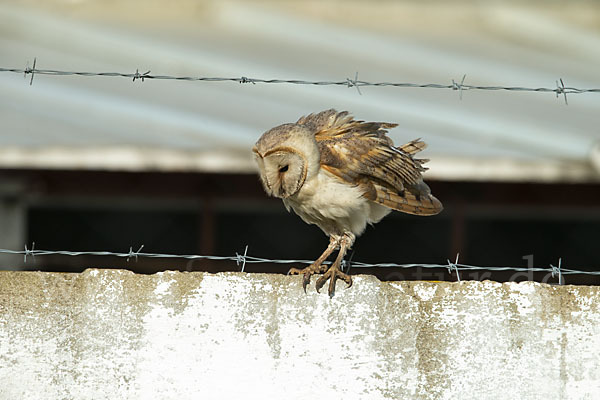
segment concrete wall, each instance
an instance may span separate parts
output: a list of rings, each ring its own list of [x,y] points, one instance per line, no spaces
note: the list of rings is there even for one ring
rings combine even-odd
[[[276,275],[231,273],[215,274],[166,272],[154,275],[137,275],[123,270],[89,270],[81,274],[25,272],[0,272],[0,399],[310,399],[314,398],[341,399],[593,399],[600,393],[600,291],[598,287],[555,286],[533,283],[505,283],[483,282],[439,283],[417,282],[382,283],[370,276],[355,276],[353,287],[346,290],[342,282],[333,300],[311,289],[304,295],[299,278]]]

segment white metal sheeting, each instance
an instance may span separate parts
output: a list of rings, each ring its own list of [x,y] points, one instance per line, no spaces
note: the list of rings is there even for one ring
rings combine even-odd
[[[23,68],[36,57],[36,68],[78,71],[134,73],[137,69],[159,75],[273,78],[329,81],[353,78],[358,70],[359,80],[449,84],[466,74],[466,84],[554,88],[556,80],[563,78],[567,87],[599,88],[600,32],[590,23],[579,23],[586,10],[562,10],[544,6],[502,5],[457,2],[459,13],[442,5],[432,9],[417,3],[344,3],[343,12],[334,13],[336,3],[201,2],[196,8],[183,1],[164,5],[128,2],[132,10],[98,1],[74,2],[58,1],[35,7],[9,2],[0,6],[0,68]],[[570,94],[568,106],[553,94],[492,91],[466,91],[460,96],[453,90],[360,87],[361,95],[353,87],[190,82],[147,80],[143,82],[116,77],[34,76],[33,85],[15,73],[0,73],[0,168],[73,168],[122,170],[253,171],[249,148],[264,130],[278,124],[295,120],[302,115],[331,107],[352,112],[357,118],[400,123],[390,134],[398,144],[420,136],[429,143],[430,177],[442,179],[476,179],[552,181],[598,181],[598,152],[593,150],[600,137],[600,93]],[[599,11],[600,6],[589,3],[589,12]],[[443,17],[459,18],[454,26]]]

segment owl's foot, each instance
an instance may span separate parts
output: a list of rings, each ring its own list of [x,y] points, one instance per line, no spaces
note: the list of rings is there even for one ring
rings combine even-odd
[[[343,235],[330,235],[330,242],[328,247],[318,259],[309,266],[303,269],[291,268],[288,272],[288,274],[296,275],[303,274],[303,288],[306,294],[306,288],[310,281],[310,277],[315,274],[324,274],[316,281],[316,289],[318,293],[328,279],[330,280],[328,292],[331,298],[335,290],[335,282],[338,278],[344,280],[347,284],[349,288],[352,284],[352,278],[340,270],[340,266],[348,248],[354,243],[355,236],[351,233],[347,232]],[[335,261],[329,268],[323,264],[329,255],[339,246],[340,250]]]
[[[352,280],[350,276],[342,272],[336,262],[327,270],[327,272],[317,280],[315,286],[318,293],[328,279],[330,280],[328,291],[329,296],[332,297],[335,291],[335,283],[338,278],[343,280],[348,286],[349,288],[352,284]]]
[[[338,245],[339,241],[339,236],[330,236],[330,242],[327,248],[320,257],[309,266],[303,269],[291,268],[288,272],[288,274],[296,275],[303,274],[303,283],[302,283],[305,294],[306,292],[306,288],[310,281],[310,277],[315,274],[319,274],[323,273],[327,270],[327,266],[324,266],[323,263],[335,249]]]
[[[326,266],[319,264],[314,263],[309,266],[303,269],[291,268],[288,272],[288,274],[295,275],[303,275],[303,279],[302,284],[305,294],[306,292],[306,288],[310,281],[310,277],[315,274],[322,273],[326,270]]]

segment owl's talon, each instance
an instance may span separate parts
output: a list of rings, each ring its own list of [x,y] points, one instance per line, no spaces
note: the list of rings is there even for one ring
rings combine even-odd
[[[288,275],[298,275],[302,274],[303,276],[302,284],[305,294],[306,292],[306,287],[310,282],[310,278],[313,274],[322,272],[323,266],[315,264],[311,264],[311,265],[307,267],[302,269],[292,268],[288,271]]]
[[[311,274],[307,272],[303,274],[303,279],[302,283],[303,289],[306,295],[306,288],[307,286],[310,282],[310,278]]]
[[[347,284],[347,288],[352,286],[352,280],[350,276],[344,273],[340,270],[338,266],[334,265],[328,269],[329,270],[316,281],[315,287],[318,293],[320,293],[320,289],[324,286],[325,282],[329,279],[330,281],[328,289],[328,293],[330,297],[333,297],[335,290],[335,283],[338,278],[343,280]]]

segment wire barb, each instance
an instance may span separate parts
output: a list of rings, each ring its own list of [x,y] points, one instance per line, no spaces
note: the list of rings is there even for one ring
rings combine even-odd
[[[148,70],[147,72],[141,74],[139,73],[139,69],[136,69],[136,71],[134,75],[133,74],[133,79],[132,81],[134,82],[139,79],[139,81],[140,79],[143,83],[145,78],[149,78],[151,77],[147,75],[152,71]]]
[[[133,252],[131,245],[129,251],[127,258],[127,262],[129,262],[130,258],[133,257],[134,257],[136,262],[138,261],[138,256],[142,249],[143,249],[144,245],[142,244],[139,249],[135,252]]]
[[[558,265],[557,267],[551,264],[550,263],[552,277],[555,277],[557,274],[558,276],[558,284],[562,286],[563,282],[561,270],[561,263],[562,259],[560,257],[559,259]]]
[[[560,94],[563,94],[564,96],[564,100],[566,105],[568,105],[567,96],[567,87],[566,89],[562,78],[560,78],[560,84],[559,86],[559,81],[556,81],[556,85],[557,87],[555,91],[556,91],[556,97],[558,98]]]
[[[348,259],[349,260],[343,259],[341,262],[341,268],[343,272],[344,270],[345,268],[346,270],[345,274],[349,274],[352,264],[352,259],[356,250],[353,249]]]
[[[464,74],[461,80],[460,84],[456,83],[454,79],[452,79],[452,87],[451,85],[452,90],[458,90],[459,92],[459,99],[462,100],[462,91],[465,90],[469,90],[467,89],[469,88],[464,86],[464,82],[466,78],[466,74]]]
[[[31,249],[28,249],[27,244],[25,244],[24,249],[24,263],[28,262],[27,261],[27,257],[28,255],[32,256],[32,257],[35,263],[35,249],[34,251],[35,246],[35,242],[33,242],[32,245]]]
[[[461,282],[458,267],[457,267],[459,259],[459,253],[457,253],[456,258],[454,263],[452,263],[448,258],[447,261],[448,265],[447,269],[448,269],[450,275],[451,275],[453,270],[456,272],[457,280],[459,282]]]
[[[363,83],[361,82],[359,82],[358,79],[358,72],[355,73],[355,77],[353,80],[349,78],[346,78],[347,87],[349,88],[354,87],[356,88],[360,96],[362,94],[359,87],[359,84]]]
[[[36,72],[36,61],[37,61],[36,57],[34,57],[33,64],[32,68],[29,68],[29,62],[27,62],[27,64],[24,70],[23,71],[25,79],[29,73],[30,74],[31,74],[30,82],[30,86],[32,86],[32,84],[35,72]]]
[[[244,272],[245,267],[246,263],[246,259],[248,248],[248,244],[247,246],[246,244],[244,253],[245,254],[241,255],[236,252],[236,263],[239,268],[241,262],[242,265],[241,266],[241,272]]]
[[[256,83],[256,81],[254,79],[248,78],[244,76],[243,76],[237,81],[241,84],[247,83],[251,83],[255,85]]]

